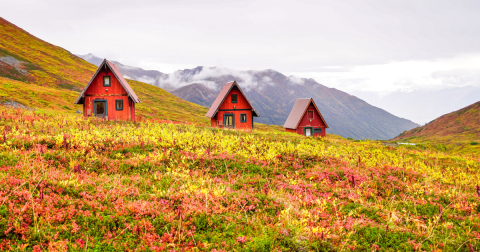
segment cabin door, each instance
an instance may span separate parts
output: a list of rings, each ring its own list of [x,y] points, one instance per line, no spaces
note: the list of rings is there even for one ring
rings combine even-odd
[[[224,117],[224,124],[225,128],[233,128],[235,127],[234,120],[234,115],[232,114],[225,114]]]
[[[312,128],[311,127],[309,128],[310,127],[305,127],[304,130],[305,136],[312,136]]]
[[[107,105],[106,101],[94,101],[94,112],[96,117],[100,117],[102,118],[106,116],[107,114]]]

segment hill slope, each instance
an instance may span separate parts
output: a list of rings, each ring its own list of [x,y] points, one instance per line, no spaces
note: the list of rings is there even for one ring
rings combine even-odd
[[[82,106],[73,104],[79,93],[87,84],[97,67],[74,55],[62,48],[48,43],[32,35],[4,19],[0,18],[0,94],[2,102],[14,100],[28,107],[66,111],[74,112]],[[127,80],[142,101],[137,107],[137,114],[144,117],[153,117],[163,119],[194,122],[198,124],[206,124],[207,120],[204,116],[208,109],[196,104],[179,99],[162,89],[142,82]]]
[[[423,142],[428,142],[457,145],[469,145],[473,142],[472,148],[478,146],[474,143],[480,142],[480,102],[478,102],[454,112],[444,115],[421,127],[418,127],[403,133],[391,140],[398,141]]]
[[[258,131],[251,133],[186,125],[80,120],[75,116],[62,113],[39,115],[30,111],[9,109],[0,106],[0,168],[0,199],[7,204],[0,205],[0,250],[17,251],[173,251],[458,251],[473,251],[480,246],[480,207],[478,187],[480,168],[478,157],[447,155],[433,151],[386,147],[375,141],[354,142],[331,135],[324,138],[307,138],[291,133]]]

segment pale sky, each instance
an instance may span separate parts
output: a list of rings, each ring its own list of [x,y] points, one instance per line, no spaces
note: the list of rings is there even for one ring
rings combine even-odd
[[[103,1],[81,0],[0,0],[0,16],[40,38],[77,54],[91,53],[133,66],[169,73],[179,69],[201,66],[213,66],[244,70],[256,70],[273,69],[288,75],[312,78],[325,85],[349,92],[372,92],[383,95],[396,91],[426,90],[471,85],[480,87],[480,1],[404,0],[393,1],[377,0],[347,1],[299,0],[293,1],[277,0],[253,1],[209,0],[203,1],[185,0]]]

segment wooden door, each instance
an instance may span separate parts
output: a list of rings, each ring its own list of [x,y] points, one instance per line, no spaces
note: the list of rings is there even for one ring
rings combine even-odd
[[[235,128],[234,117],[234,115],[232,114],[225,114],[224,117],[224,127],[227,128]]]
[[[106,116],[107,114],[107,106],[106,101],[95,101],[95,105],[94,108],[95,112],[94,112],[96,117],[102,117],[102,118]]]
[[[312,136],[312,128],[310,127],[305,127],[304,130],[305,136]]]

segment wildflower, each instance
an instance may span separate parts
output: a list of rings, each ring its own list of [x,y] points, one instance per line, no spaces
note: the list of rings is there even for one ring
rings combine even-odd
[[[43,251],[41,247],[39,245],[35,245],[34,247],[33,245],[33,252],[39,252]]]
[[[474,248],[472,244],[469,244],[468,248],[469,246],[469,252],[475,252]]]
[[[75,165],[73,170],[74,170],[75,173],[80,173],[82,171],[82,167],[79,165]]]
[[[247,242],[247,238],[244,236],[241,236],[237,237],[237,242],[241,244],[243,244]]]
[[[63,134],[63,144],[65,149],[67,149],[67,138],[65,134]]]
[[[269,191],[269,188],[266,182],[263,187],[263,191],[265,195],[267,195]]]
[[[80,229],[80,227],[75,223],[77,222],[73,221],[72,226],[72,231],[73,233],[77,233]]]

